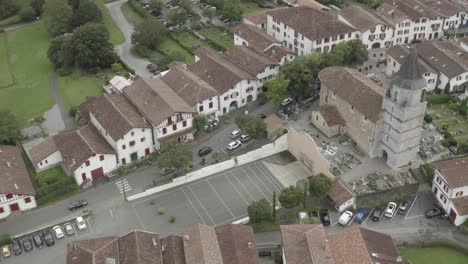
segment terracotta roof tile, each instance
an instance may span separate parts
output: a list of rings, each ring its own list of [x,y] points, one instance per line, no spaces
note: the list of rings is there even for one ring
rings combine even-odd
[[[163,258],[163,263],[166,264],[183,264],[187,263],[185,261],[184,246],[182,238],[178,236],[171,235],[161,240],[161,243],[164,248],[162,252]]]
[[[347,188],[338,180],[334,182],[333,183],[329,190],[327,194],[327,197],[334,202],[338,206],[353,198],[353,193]]]
[[[444,177],[448,184],[452,188],[457,188],[461,187],[468,186],[468,157],[464,158],[438,162],[434,164],[434,167],[439,170]]]
[[[446,41],[433,41],[421,43],[416,45],[418,53],[419,58],[423,60],[428,64],[439,72],[441,72],[450,78],[455,77],[468,71],[468,52],[453,42],[445,40]]]
[[[184,245],[185,259],[187,264],[222,264],[223,261],[218,241],[215,230],[213,227],[201,224],[196,224],[187,228],[183,233],[183,241]]]
[[[57,151],[58,151],[58,149],[55,143],[53,136],[50,136],[38,144],[32,147],[29,152],[32,161],[34,165],[35,165],[49,156]]]
[[[36,194],[31,181],[30,176],[26,168],[25,162],[18,148],[15,146],[0,145],[0,194],[34,195]]]
[[[119,237],[118,241],[119,245],[119,254],[120,264],[163,264],[163,258],[161,254],[161,246],[158,234],[144,231],[133,231],[131,232]]]
[[[233,28],[233,32],[237,35],[244,39],[248,42],[248,45],[261,51],[263,51],[272,45],[281,44],[277,40],[264,31],[255,26],[246,24],[239,24]]]
[[[320,105],[320,106],[319,110],[324,119],[328,126],[343,125],[347,123],[345,121],[335,106],[327,105]]]
[[[370,29],[379,25],[384,25],[388,26],[388,24],[380,19],[372,13],[372,11],[366,9],[359,6],[354,5],[350,5],[340,11],[340,15],[346,19],[351,25],[362,32],[366,31]]]
[[[247,225],[233,224],[227,224],[215,228],[224,264],[259,264],[259,260],[257,254],[254,235],[252,227]]]
[[[463,216],[464,215],[468,215],[468,196],[465,196],[461,197],[455,198],[451,200],[455,207],[459,215]]]
[[[393,46],[388,49],[387,50],[387,54],[393,58],[395,60],[401,65],[405,61],[406,57],[410,54],[410,50],[408,46],[402,45],[396,45],[398,46]],[[433,73],[437,73],[437,71],[424,61],[420,59],[418,61],[418,66],[422,73],[430,72]]]
[[[268,67],[272,65],[277,65],[277,63],[262,53],[260,53],[249,47],[245,46],[234,46],[224,52],[225,57],[229,59],[229,60],[250,73],[255,76],[260,73],[261,73]]]
[[[103,237],[105,238],[89,239],[90,240],[75,241],[68,244],[67,249],[67,264],[108,264],[113,262],[106,262],[107,259],[115,261],[114,264],[119,264],[120,262],[119,256],[118,239],[117,237]]]

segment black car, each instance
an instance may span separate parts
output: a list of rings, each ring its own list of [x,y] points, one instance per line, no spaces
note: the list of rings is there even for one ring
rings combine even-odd
[[[30,237],[24,237],[22,240],[24,251],[29,252],[33,250],[33,245],[32,238]]]
[[[258,117],[262,118],[260,119],[265,119],[267,116],[263,113],[259,114]]]
[[[12,251],[14,255],[20,255],[22,253],[23,249],[23,245],[22,240],[16,239],[18,240],[14,240],[12,246]]]
[[[55,243],[54,237],[53,236],[51,232],[49,231],[45,231],[43,232],[44,238],[44,239],[46,246],[50,246],[49,247],[54,245]]]
[[[70,202],[68,206],[69,210],[73,211],[74,210],[79,209],[88,205],[88,202],[85,200],[78,200],[76,201]]]
[[[403,213],[404,215],[408,207],[408,201],[403,201],[399,206],[398,213],[403,215]]]
[[[324,209],[320,211],[320,220],[324,226],[329,226],[330,224],[330,220],[329,211],[326,209]]]
[[[34,243],[37,248],[42,248],[44,245],[43,239],[43,235],[40,233],[36,233],[38,234],[33,235],[33,239]]]
[[[440,208],[434,207],[436,208],[433,208],[425,212],[425,216],[426,218],[430,218],[444,214],[443,213],[443,212]]]
[[[207,155],[212,152],[212,148],[207,146],[204,146],[206,147],[202,147],[198,152],[198,155],[201,157],[205,156],[206,155]]]
[[[379,221],[381,217],[383,212],[382,211],[382,210],[376,208],[373,213],[372,215],[372,219],[374,222],[378,222]]]

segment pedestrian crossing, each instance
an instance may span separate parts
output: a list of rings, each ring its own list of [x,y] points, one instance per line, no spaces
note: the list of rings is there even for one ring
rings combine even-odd
[[[124,179],[117,181],[115,184],[120,193],[123,193],[125,191],[126,193],[132,190],[131,186],[130,185],[127,180],[128,179]]]

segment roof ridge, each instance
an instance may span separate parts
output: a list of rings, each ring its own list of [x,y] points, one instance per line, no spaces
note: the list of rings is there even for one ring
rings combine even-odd
[[[223,60],[235,66],[235,70],[230,69],[223,64],[219,59],[215,58],[216,56],[212,54],[212,51],[211,51],[207,53],[207,57],[224,68],[233,73],[238,77],[242,79],[244,79],[238,71],[243,71],[245,72],[253,78],[251,79],[255,79],[255,77],[251,72],[246,70],[241,67],[236,63],[234,63],[224,54],[217,54],[221,60]]]
[[[122,113],[122,112],[110,98],[108,94],[105,93],[104,95],[105,97],[109,102],[117,111],[130,125],[133,128],[135,128],[135,125],[128,119],[126,115]]]
[[[372,259],[370,255],[371,253],[369,251],[368,246],[362,235],[361,229],[363,228],[361,227],[354,227],[349,230],[352,231],[354,229],[356,229],[359,235],[359,237],[364,245],[365,245],[365,248],[368,254],[367,255],[370,261],[370,263],[373,263]]]
[[[84,126],[76,130],[76,132],[85,143],[91,151],[95,154],[97,154],[93,147],[90,145],[80,131],[88,127],[90,125],[85,125],[87,126]]]

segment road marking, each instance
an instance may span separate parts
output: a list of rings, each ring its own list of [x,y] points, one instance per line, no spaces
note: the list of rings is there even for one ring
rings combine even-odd
[[[132,189],[130,185],[127,180],[128,179],[122,179],[122,180],[115,182],[115,184],[120,193],[131,191]]]
[[[112,218],[114,218],[113,213],[111,208],[109,208],[109,211]]]
[[[249,203],[245,198],[240,192],[237,188],[232,182],[228,176],[225,176],[225,177],[232,186],[234,189],[239,195],[246,204],[247,205],[249,205]]]
[[[89,233],[93,233],[93,232],[92,226],[90,222],[90,217],[88,217],[84,219],[87,221],[87,222],[89,226],[91,232]]]
[[[230,213],[233,216],[231,217],[235,217],[235,216],[225,203],[221,198],[217,191],[215,189],[211,184],[209,181],[206,181],[208,184],[213,190],[217,196],[221,201],[222,203]]]
[[[146,230],[145,225],[144,226],[143,222],[140,217],[137,211],[136,210],[136,209],[132,203],[132,207],[137,218],[139,222],[142,227],[142,230]]]
[[[350,226],[351,224],[351,222],[352,224],[355,218],[356,218],[357,214],[356,215],[355,214],[346,226]]]
[[[415,197],[415,198],[412,203],[405,217],[405,219],[408,219],[408,216],[414,205],[416,200],[418,197],[417,193]]]
[[[241,168],[239,169],[243,171],[241,172],[247,176],[247,177],[252,183],[255,187],[256,188],[257,188],[268,201],[269,199],[265,194],[258,186],[245,171],[243,168]]]
[[[278,192],[281,191],[281,186],[277,186],[279,185],[270,178],[274,177],[275,176],[271,176],[267,175],[264,171],[264,169],[265,168],[261,167],[265,165],[260,166],[258,163],[254,163],[253,165],[258,167],[258,168],[262,175],[264,175],[267,179],[268,180],[270,181]],[[266,168],[265,169],[266,171]]]
[[[424,214],[420,214],[422,215],[418,215],[405,218],[408,219],[418,218],[426,215]]]
[[[372,213],[375,209],[376,208],[372,208],[372,209],[369,214],[368,214],[366,218],[362,224],[366,224],[367,220],[368,220]]]
[[[239,180],[236,176],[232,171],[229,171],[233,176],[236,180],[242,187],[252,199],[253,201],[257,201],[256,200],[252,195]]]
[[[204,223],[202,224],[206,224],[206,223],[202,217],[201,216],[199,212],[195,207],[193,203],[189,198],[185,191],[184,191],[182,187],[181,189],[187,199],[191,205],[192,207],[198,215],[201,220]]]
[[[250,167],[251,166],[247,166],[246,169],[250,170],[252,173],[253,177],[254,177],[259,180],[268,191],[270,194],[271,195],[273,194],[273,190],[272,192],[271,190],[264,182],[264,180],[263,180],[258,176],[256,174]]]
[[[213,225],[217,225],[216,224],[211,216],[203,205],[199,199],[195,194],[191,188],[189,187],[191,186],[187,186],[187,187],[193,195],[195,198],[199,203],[202,208],[206,213],[210,219],[212,221]]]
[[[396,216],[397,215],[397,211],[395,210],[394,214],[391,219],[390,221],[392,222]],[[398,207],[395,208],[399,208],[399,204]]]

